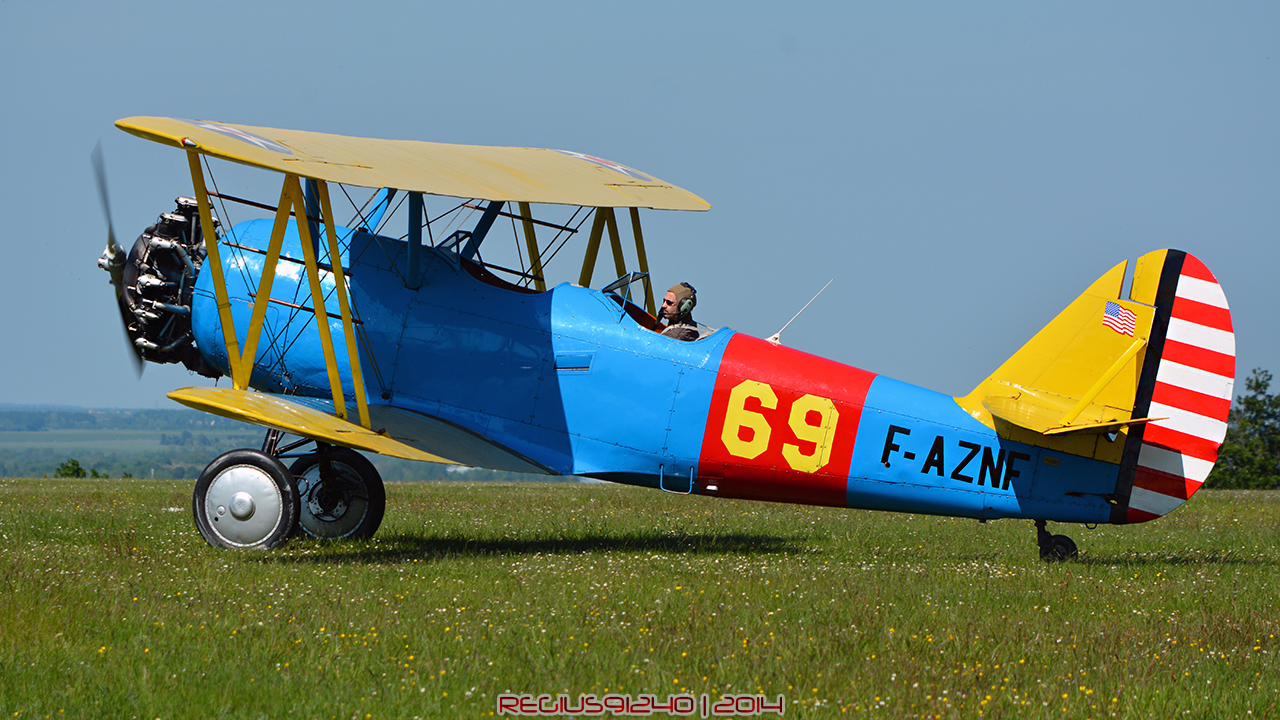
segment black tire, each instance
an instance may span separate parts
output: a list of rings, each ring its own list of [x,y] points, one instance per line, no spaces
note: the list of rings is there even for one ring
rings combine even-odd
[[[221,455],[208,465],[197,481],[193,494],[192,507],[195,523],[202,536],[211,546],[235,549],[273,549],[284,543],[294,532],[299,512],[299,497],[291,475],[279,460],[256,450],[238,449]]]
[[[1051,562],[1063,562],[1070,559],[1075,559],[1079,553],[1076,544],[1068,537],[1064,535],[1053,535],[1050,539],[1048,547],[1041,550],[1041,558],[1046,561]]]
[[[354,540],[372,537],[380,525],[385,511],[385,489],[380,475],[372,463],[358,453],[345,448],[332,448],[298,458],[290,468],[300,499],[298,531],[315,538]],[[324,478],[326,460],[332,474]]]

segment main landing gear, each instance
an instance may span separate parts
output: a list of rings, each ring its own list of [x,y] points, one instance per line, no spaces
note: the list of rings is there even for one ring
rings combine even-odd
[[[271,549],[279,546],[292,534],[297,523],[299,508],[298,493],[292,477],[282,463],[273,456],[251,449],[232,450],[216,458],[202,473],[195,486],[192,504],[196,526],[206,541],[214,547]]]
[[[202,473],[194,489],[192,506],[195,523],[203,538],[213,547],[273,549],[283,544],[290,536],[302,534],[322,539],[363,539],[373,536],[381,523],[385,509],[385,491],[382,479],[372,463],[354,451],[317,442],[314,451],[303,453],[292,452],[313,441],[303,440],[279,448],[281,433],[269,430],[261,451],[249,449],[233,450],[215,459]],[[297,458],[287,469],[280,458]]]
[[[1046,528],[1046,520],[1036,520],[1037,537],[1040,555],[1041,559],[1047,562],[1060,562],[1076,558],[1078,553],[1076,544],[1068,537],[1064,535],[1051,535]]]

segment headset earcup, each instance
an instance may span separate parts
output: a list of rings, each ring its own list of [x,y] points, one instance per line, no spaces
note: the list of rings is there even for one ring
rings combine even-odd
[[[682,282],[681,285],[690,291],[689,296],[682,300],[678,306],[678,314],[685,315],[691,312],[696,305],[696,291],[688,282]]]

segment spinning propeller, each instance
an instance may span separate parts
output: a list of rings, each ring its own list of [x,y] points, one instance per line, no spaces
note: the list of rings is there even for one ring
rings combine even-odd
[[[96,183],[108,229],[107,243],[103,254],[98,261],[98,265],[110,274],[110,283],[114,286],[117,304],[121,314],[126,341],[130,349],[129,353],[136,375],[140,378],[143,372],[143,358],[127,332],[131,314],[125,304],[123,276],[128,254],[116,241],[109,203],[105,166],[100,141],[91,154],[91,160],[95,173]]]

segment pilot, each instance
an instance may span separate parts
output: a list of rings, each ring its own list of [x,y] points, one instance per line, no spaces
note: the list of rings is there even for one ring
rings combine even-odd
[[[665,324],[658,327],[663,335],[683,341],[691,341],[699,339],[701,335],[691,314],[697,302],[696,290],[686,281],[670,287],[665,296],[660,312],[660,318]]]

